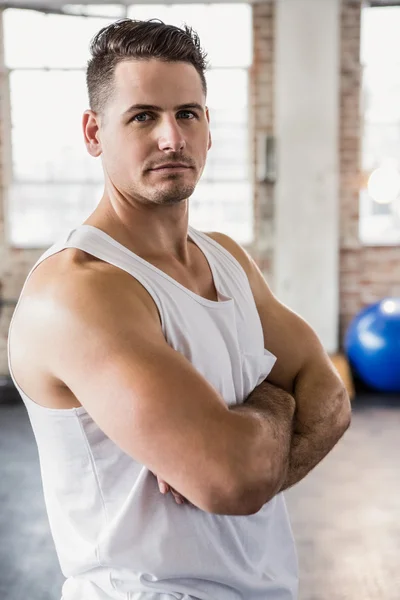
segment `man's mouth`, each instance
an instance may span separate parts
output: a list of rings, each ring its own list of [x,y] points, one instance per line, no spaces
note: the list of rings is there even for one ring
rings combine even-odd
[[[162,165],[160,165],[151,169],[153,171],[175,171],[188,169],[192,168],[188,165],[183,163],[166,163]]]

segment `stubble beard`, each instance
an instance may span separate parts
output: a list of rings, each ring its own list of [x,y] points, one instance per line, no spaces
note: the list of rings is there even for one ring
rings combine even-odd
[[[191,184],[175,181],[175,182],[164,185],[155,186],[148,191],[147,195],[149,203],[165,206],[170,206],[178,204],[187,199],[193,194],[196,184]]]

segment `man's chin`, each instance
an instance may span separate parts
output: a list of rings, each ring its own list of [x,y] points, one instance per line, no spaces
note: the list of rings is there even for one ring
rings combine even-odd
[[[187,186],[183,187],[181,186],[178,188],[168,190],[164,189],[157,190],[157,192],[152,194],[152,201],[157,204],[166,206],[178,204],[188,199],[194,192],[195,186]]]

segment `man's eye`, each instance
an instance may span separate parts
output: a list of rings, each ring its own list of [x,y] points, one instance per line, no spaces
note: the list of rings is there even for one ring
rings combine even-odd
[[[188,119],[197,118],[197,116],[193,111],[183,110],[185,111],[181,111],[177,114],[180,116],[184,115],[183,116],[184,119]]]
[[[135,115],[132,119],[132,121],[141,122],[145,122],[152,117],[147,113],[141,113],[137,115]]]

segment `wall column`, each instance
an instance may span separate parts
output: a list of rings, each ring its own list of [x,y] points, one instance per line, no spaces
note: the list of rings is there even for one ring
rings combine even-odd
[[[277,176],[275,208],[274,290],[279,299],[306,319],[316,331],[328,352],[336,352],[338,344],[338,263],[339,256],[338,225],[339,208],[338,195],[338,159],[340,23],[341,0],[282,0],[276,3],[275,128],[277,139]]]

